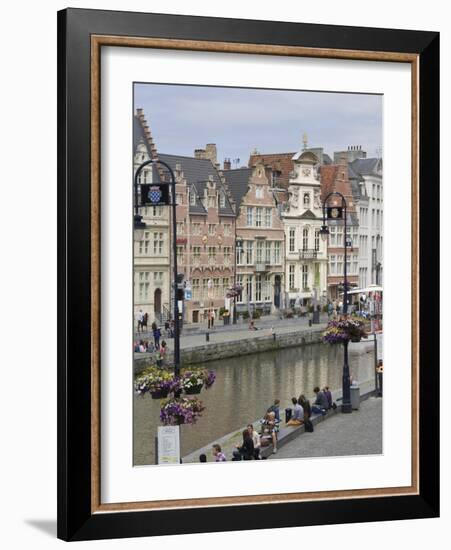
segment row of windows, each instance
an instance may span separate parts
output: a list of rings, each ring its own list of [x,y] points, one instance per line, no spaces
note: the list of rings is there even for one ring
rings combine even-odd
[[[296,227],[289,227],[289,252],[295,252],[296,236]],[[310,233],[309,228],[306,227],[302,229],[302,249],[305,250],[309,249],[309,235]],[[317,251],[320,249],[320,240],[319,229],[315,229],[314,234],[313,248]]]
[[[138,251],[139,255],[148,255],[151,250],[154,255],[159,256],[163,255],[165,252],[165,241],[163,232],[153,232],[145,231],[143,238],[139,243],[139,247]]]
[[[329,226],[329,247],[340,247],[344,246],[344,226]],[[351,245],[358,246],[358,226],[347,227],[347,239],[351,241]]]
[[[272,207],[247,207],[246,214],[246,225],[249,227],[266,227],[268,228],[272,227]]]
[[[231,280],[228,276],[223,278],[206,278],[202,279],[196,278],[192,279],[192,292],[194,300],[200,300],[210,298],[220,297],[220,298],[224,297],[231,284]],[[209,287],[209,281],[211,282]]]
[[[241,296],[237,301],[240,303],[267,301],[271,301],[271,282],[270,275],[237,275],[237,283],[241,285],[243,289]]]
[[[344,268],[344,255],[339,255],[331,254],[329,257],[329,275],[342,275]],[[347,256],[347,270],[348,274],[358,274],[358,255],[354,254]]]
[[[232,233],[232,224],[228,223],[220,224],[202,224],[198,222],[191,223],[192,234],[198,236],[204,234],[208,229],[208,233],[211,237],[217,234],[220,227],[222,227],[224,236],[230,236]],[[181,222],[177,224],[177,234],[183,234],[185,230],[185,222]]]
[[[150,286],[151,280],[154,286],[162,286],[164,283],[164,273],[160,271],[151,272],[147,271],[142,271],[136,274],[135,285],[135,292],[137,291],[138,296],[140,301],[144,301],[149,299],[149,294]]]
[[[224,193],[220,192],[218,196],[214,195],[209,195],[201,197],[196,194],[194,190],[189,192],[189,203],[191,206],[195,206],[199,200],[204,207],[205,208],[216,208],[214,207],[225,208],[226,206],[226,197]],[[183,204],[183,195],[179,194],[177,197],[177,204]]]
[[[309,286],[308,275],[308,264],[304,264],[300,266],[301,278],[301,286],[302,290],[307,290]],[[288,278],[289,290],[291,291],[295,289],[295,265],[289,265]]]
[[[278,265],[281,263],[281,241],[268,241],[258,240],[256,241],[243,241],[243,248],[236,248],[237,258],[237,265],[253,265],[254,262]]]

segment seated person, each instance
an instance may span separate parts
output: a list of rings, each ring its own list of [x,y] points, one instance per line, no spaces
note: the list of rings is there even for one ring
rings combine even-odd
[[[249,330],[258,330],[258,329],[255,325],[253,320],[252,319],[249,323]]]
[[[280,423],[280,401],[279,399],[275,399],[274,404],[267,409],[267,412],[274,412],[275,414],[275,419],[277,423]]]
[[[237,445],[236,446],[237,451],[233,452],[234,456],[236,452],[240,454],[243,460],[250,460],[254,459],[254,446],[253,439],[247,428],[242,433],[243,441],[241,446]]]
[[[261,441],[261,446],[268,446],[272,441],[273,447],[273,454],[277,453],[277,433],[278,429],[274,410],[266,414],[264,420],[262,424]]]
[[[287,426],[298,426],[303,424],[304,422],[304,411],[302,407],[299,403],[297,399],[293,396],[292,401],[292,402],[294,406],[292,410],[292,415],[290,419],[287,424]]]
[[[316,414],[326,414],[327,410],[328,410],[329,406],[326,394],[317,386],[313,390],[316,396],[316,398],[313,404],[312,412]]]
[[[253,441],[254,449],[254,457],[256,460],[260,459],[260,451],[261,445],[260,436],[252,424],[248,424],[247,428],[251,437]]]
[[[218,444],[214,444],[212,447],[212,453],[215,460],[215,462],[224,462],[227,460],[225,455],[222,451],[222,447]]]
[[[301,394],[298,399],[298,403],[300,404],[303,409],[304,415],[304,421],[310,418],[312,411],[311,407],[310,402],[305,396],[304,394]]]

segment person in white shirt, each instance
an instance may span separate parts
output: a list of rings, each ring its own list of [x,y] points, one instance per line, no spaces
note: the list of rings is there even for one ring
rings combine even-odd
[[[260,459],[260,455],[261,443],[260,436],[256,430],[255,432],[253,425],[250,423],[247,427],[249,433],[253,441],[254,447],[254,457],[255,461]]]
[[[142,330],[142,324],[144,315],[142,309],[141,309],[135,314],[135,318],[137,322],[137,332],[143,331]]]

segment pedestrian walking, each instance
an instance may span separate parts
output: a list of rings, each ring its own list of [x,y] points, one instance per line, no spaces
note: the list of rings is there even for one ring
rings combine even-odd
[[[153,332],[154,344],[156,349],[158,349],[160,345],[161,332],[160,328],[154,323],[152,324],[156,326],[154,326],[152,332]]]

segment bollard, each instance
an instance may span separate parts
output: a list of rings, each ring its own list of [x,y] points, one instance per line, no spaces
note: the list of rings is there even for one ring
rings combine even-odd
[[[273,338],[273,341],[276,341],[276,334],[274,333],[272,334]]]
[[[206,332],[205,334],[206,338],[206,342],[209,342],[210,341],[210,337],[209,332]]]

